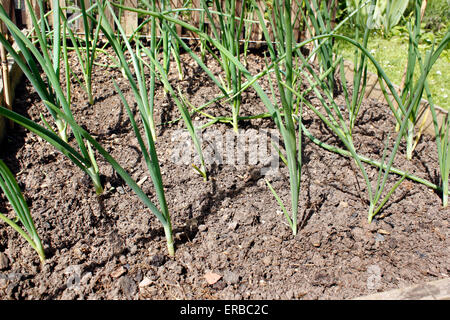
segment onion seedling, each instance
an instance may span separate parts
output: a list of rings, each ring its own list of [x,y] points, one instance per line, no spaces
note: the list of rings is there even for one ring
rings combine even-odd
[[[307,10],[310,25],[302,10],[300,10],[304,23],[309,30],[310,34],[314,34],[316,36],[330,33],[332,28],[331,23],[332,23],[330,14],[333,10],[332,6],[337,5],[334,1],[313,0],[303,1],[303,2]],[[333,39],[330,38],[323,42],[318,51],[319,62],[322,69],[322,71],[328,70],[333,64]],[[327,85],[331,92],[334,92],[335,83],[334,74],[332,71],[327,77]],[[314,30],[311,30],[311,25]]]
[[[177,94],[169,82],[165,68],[159,62],[154,56],[153,52],[143,46],[139,39],[135,39],[136,48],[136,52],[134,52],[117,18],[114,14],[110,6],[112,15],[124,43],[131,58],[138,83],[136,84],[130,70],[127,65],[121,66],[126,70],[125,72],[130,83],[134,83],[131,88],[139,88],[139,90],[132,89],[138,102],[139,110],[150,128],[151,122],[147,120],[154,117],[150,112],[153,108],[151,110],[148,106],[148,96],[145,78],[144,64],[148,66],[150,70],[154,70],[158,72],[160,81],[163,83],[165,89],[170,95],[177,106],[187,127],[189,133],[194,143],[196,150],[200,157],[201,167],[193,166],[202,176],[207,181],[207,177],[205,163],[201,148],[201,144],[198,138],[189,112],[187,108],[187,100],[178,89],[181,98],[178,98]],[[116,53],[120,56],[120,60],[124,61],[125,57],[122,51],[114,45]],[[143,58],[143,54],[150,59],[150,64],[146,63]],[[107,33],[109,29],[105,22],[105,30]],[[153,139],[153,135],[146,140]],[[124,103],[126,102],[122,99]]]
[[[367,79],[367,58],[359,49],[355,47],[353,64],[355,67],[355,71],[353,75],[353,90],[351,100],[349,98],[349,92],[345,75],[344,60],[341,58],[340,71],[340,78],[349,116],[349,129],[352,133],[358,115],[365,92]],[[364,34],[362,40],[362,46],[367,49],[368,40],[370,32],[370,28],[365,28]],[[356,26],[354,39],[358,42],[360,41],[359,29]],[[361,11],[363,7],[358,9],[356,16],[356,21],[360,20]],[[372,5],[374,5],[374,1],[372,1]]]
[[[84,80],[84,84],[73,71],[71,74],[86,92],[88,97],[88,101],[90,105],[94,105],[94,99],[92,91],[92,74],[97,52],[97,45],[99,41],[99,33],[100,29],[99,25],[96,25],[95,29],[91,30],[88,20],[88,13],[96,8],[97,4],[92,5],[90,8],[86,9],[85,1],[80,1],[81,16],[83,23],[84,35],[84,39],[77,38],[71,28],[67,28],[67,31],[71,40],[73,48],[77,56],[80,63],[81,70]],[[61,10],[61,17],[65,23],[68,21]]]
[[[133,74],[127,61],[123,50],[116,34],[105,17],[102,17],[101,24],[102,31],[119,59],[123,72],[126,76],[133,91],[144,128],[144,134],[147,144],[146,145],[134,119],[134,116],[122,92],[115,82],[115,86],[123,103],[125,106],[136,136],[145,159],[155,188],[160,208],[159,210],[142,195],[142,190],[133,187],[136,183],[132,180],[128,179],[126,181],[155,215],[162,224],[164,228],[168,249],[169,255],[174,256],[174,248],[172,228],[170,216],[165,196],[164,188],[155,144],[151,131],[149,117],[148,110],[143,99],[148,96],[143,66],[145,64],[141,56],[141,49],[144,52],[158,71],[165,87],[175,98],[176,96],[167,78],[164,67],[157,60],[152,57],[152,52],[146,48],[136,38],[136,52],[134,52],[129,41],[114,12],[108,1],[101,3],[102,8],[107,7],[110,11],[127,51],[131,56],[131,60],[135,77]],[[174,98],[175,101],[181,109],[182,114],[185,119],[191,134],[195,134],[193,126],[186,108],[181,103],[178,99]],[[100,15],[104,15],[103,10],[100,10]],[[100,146],[94,145],[97,149]]]
[[[240,59],[240,38],[243,30],[245,11],[247,7],[247,0],[241,1],[240,13],[240,17],[236,17],[236,1],[230,0],[222,1],[224,8],[219,0],[213,1],[218,12],[213,15],[208,6],[206,0],[201,0],[202,8],[208,18],[210,26],[216,40],[220,42],[236,59]],[[226,85],[227,91],[234,96],[232,108],[233,124],[234,131],[238,134],[238,119],[242,98],[240,92],[242,79],[242,74],[237,66],[225,55],[220,50],[220,58],[218,61],[221,65],[225,73]],[[215,25],[218,20],[218,26]]]
[[[189,133],[194,143],[195,148],[200,158],[201,168],[199,168],[193,163],[193,168],[202,175],[202,176],[206,182],[207,176],[205,164],[200,141],[197,136],[190,114],[187,107],[193,107],[183,95],[180,89],[178,89],[178,95],[171,85],[163,68],[159,61],[153,58],[150,51],[137,40],[136,41],[136,55],[139,64],[144,64],[150,67],[151,66],[156,69],[159,74],[159,79],[163,84],[165,89],[170,95],[177,106],[187,127]],[[143,50],[144,55],[150,59],[150,65],[143,60],[144,56],[139,51]],[[133,51],[129,52],[134,55]],[[128,50],[132,50],[130,46]]]
[[[438,124],[437,117],[434,105],[431,99],[431,94],[428,93],[428,101],[429,101],[432,114],[435,131],[436,139],[436,147],[437,145],[439,163],[441,180],[442,189],[443,205],[444,208],[448,206],[449,185],[450,165],[450,116],[447,114],[440,129]]]
[[[98,22],[91,15],[92,22],[99,24],[104,36],[107,38],[110,45],[116,54],[122,70],[128,80],[135,97],[144,127],[144,134],[147,144],[145,144],[143,139],[127,101],[115,81],[113,82],[126,109],[136,136],[143,154],[155,188],[160,209],[148,200],[148,198],[137,185],[135,181],[130,178],[118,164],[114,167],[122,177],[126,176],[125,181],[154,214],[162,224],[164,228],[169,255],[174,256],[174,247],[172,227],[171,221],[164,190],[159,162],[149,120],[153,115],[149,114],[147,89],[141,61],[133,51],[125,33],[108,1],[99,1],[100,9],[99,11],[100,17]],[[121,36],[119,38],[106,17],[104,10],[109,10]],[[127,50],[130,54],[135,76],[133,74],[126,58],[120,40],[122,40]],[[98,143],[96,147],[101,153]],[[112,159],[107,159],[110,163]]]
[[[174,247],[170,217],[167,212],[167,204],[162,203],[162,210],[158,209],[127,172],[89,133],[78,125],[72,118],[68,116],[55,106],[47,102],[52,109],[73,128],[99,152],[125,182],[136,194],[139,198],[151,211],[163,225],[166,236],[169,255],[174,256]],[[72,160],[72,162],[81,168],[89,162],[83,156],[53,132],[42,126],[12,111],[0,106],[0,115],[4,116],[36,134],[51,144],[58,150]],[[153,149],[149,147],[149,152],[145,152],[144,155],[147,163],[151,168],[152,179],[157,178],[154,181],[159,199],[165,199],[160,197],[163,191],[162,182],[160,178],[159,165],[153,161],[157,160],[155,149],[153,144]],[[137,127],[132,113],[127,103],[126,106],[134,131]],[[137,137],[141,146],[145,145],[139,133]]]
[[[409,35],[409,41],[407,63],[404,86],[401,90],[401,103],[397,102],[397,106],[394,108],[384,89],[385,97],[389,104],[397,119],[397,126],[396,128],[398,131],[402,118],[405,117],[405,113],[409,106],[412,105],[412,110],[408,120],[407,127],[404,132],[402,132],[406,139],[406,159],[411,160],[416,143],[414,141],[416,124],[419,117],[420,104],[424,89],[424,84],[420,83],[421,76],[415,77],[416,66],[418,65],[417,60],[421,59],[419,49],[418,51],[421,29],[421,12],[422,0],[414,0],[414,21],[413,26],[409,21],[407,27]],[[417,140],[420,136],[418,134]]]
[[[190,114],[187,108],[190,104],[178,88],[178,96],[170,83],[164,68],[154,56],[151,51],[147,48],[137,39],[135,39],[136,49],[136,54],[132,49],[130,44],[122,30],[121,26],[118,24],[118,29],[122,36],[128,51],[132,58],[136,72],[136,74],[142,78],[142,83],[145,83],[145,78],[143,66],[144,64],[148,66],[150,70],[156,70],[159,75],[159,79],[163,84],[165,89],[170,95],[177,106],[187,127],[189,133],[193,141],[198,154],[199,154],[201,165],[201,169],[194,165],[193,167],[202,175],[205,180],[207,179],[205,164],[201,148],[201,145],[194,128]],[[141,93],[144,99],[147,97],[145,85]],[[147,56],[150,60],[150,64],[146,63],[143,56]]]
[[[428,86],[427,82],[425,82],[425,90],[427,94],[427,98],[432,116],[435,133],[436,145],[438,153],[438,157],[440,172],[442,190],[443,206],[445,209],[448,205],[449,186],[450,164],[450,116],[448,113],[443,120],[440,127],[439,124],[435,107],[430,90]],[[448,46],[448,42],[444,42],[440,45]],[[419,64],[422,65],[421,60],[419,56]],[[449,33],[448,31],[447,38],[448,38]]]
[[[54,119],[58,132],[57,134],[66,142],[68,141],[67,132],[67,123],[59,115],[52,106],[59,106],[69,118],[74,119],[71,111],[69,97],[65,96],[60,82],[61,40],[60,36],[61,28],[60,18],[59,1],[54,0],[54,8],[56,8],[53,16],[55,29],[54,34],[53,58],[50,58],[50,52],[45,37],[44,30],[40,28],[36,28],[36,33],[39,39],[40,49],[33,44],[16,26],[8,17],[3,7],[0,5],[0,18],[5,23],[19,48],[23,58],[12,46],[2,33],[0,35],[0,42],[1,42],[29,80]],[[72,128],[72,131],[82,156],[84,163],[80,168],[88,174],[94,185],[97,194],[101,194],[103,190],[94,154],[91,148],[83,139],[77,131]],[[39,70],[39,66],[43,71],[48,81],[48,85],[42,78]],[[34,13],[31,14],[36,27],[39,24]],[[53,131],[51,127],[43,117],[41,116],[48,128]],[[27,1],[28,4],[31,8],[31,4]]]
[[[293,47],[294,42],[293,35],[293,29],[291,15],[291,1],[287,0],[283,1],[277,0],[273,0],[273,8],[274,14],[269,14],[270,17],[275,16],[277,20],[271,23],[274,28],[274,35],[276,47],[272,44],[269,33],[265,26],[262,13],[258,10],[257,11],[272,61],[277,61],[280,53],[284,56],[280,64],[276,63],[274,70],[280,95],[283,116],[278,123],[278,127],[282,136],[286,152],[286,158],[289,174],[291,201],[291,213],[290,216],[278,195],[268,181],[266,181],[270,189],[283,211],[294,236],[297,234],[297,221],[300,189],[302,158],[301,133],[302,133],[300,124],[302,123],[301,110],[298,116],[298,133],[295,125],[293,115],[294,107],[294,95],[292,91],[288,89],[294,87],[294,71],[293,60],[294,56]],[[269,77],[273,98],[276,98],[272,84],[271,78]]]
[[[45,259],[45,255],[40,238],[32,218],[29,208],[17,183],[13,175],[4,162],[0,158],[0,186],[16,214],[18,219],[18,221],[9,219],[6,215],[0,213],[0,220],[2,220],[12,227],[16,231],[25,239],[38,254],[41,261],[43,263]],[[24,229],[17,223],[19,220]]]

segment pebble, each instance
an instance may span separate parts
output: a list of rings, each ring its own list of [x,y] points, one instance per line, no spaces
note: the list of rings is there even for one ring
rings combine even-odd
[[[203,232],[207,231],[208,227],[204,224],[202,224],[198,226],[198,230],[199,232]]]
[[[119,286],[122,291],[127,298],[130,299],[135,295],[137,291],[137,287],[135,283],[130,277],[126,276],[123,276],[119,281]]]
[[[239,225],[237,221],[234,221],[228,224],[228,229],[231,231],[233,231],[237,229],[238,225]]]
[[[272,261],[272,257],[268,256],[267,256],[263,258],[262,261],[263,262],[265,266],[267,266],[271,265]]]
[[[222,277],[222,276],[216,273],[212,272],[208,272],[204,274],[204,277],[207,282],[209,285],[213,285],[219,281]]]
[[[384,241],[385,239],[385,238],[382,234],[378,233],[375,235],[375,241],[379,242],[380,241]]]
[[[141,288],[149,286],[151,284],[152,284],[153,281],[147,277],[143,277],[145,278],[139,283],[139,287]]]
[[[321,236],[318,234],[313,234],[310,238],[310,240],[311,244],[315,247],[320,247],[321,245]]]
[[[0,270],[4,270],[9,268],[9,260],[5,253],[0,253]]]
[[[390,232],[385,230],[386,229],[380,229],[377,231],[379,233],[377,234],[388,235],[390,234]]]
[[[115,189],[119,192],[118,193],[122,195],[126,193],[125,192],[123,188],[123,187],[120,186]]]
[[[339,203],[339,207],[343,208],[347,208],[348,207],[348,203],[344,201],[342,201]]]
[[[158,267],[162,266],[165,262],[165,256],[160,254],[155,254],[150,260],[150,264],[156,267]]]
[[[228,284],[230,285],[239,283],[240,278],[238,274],[234,272],[230,271],[226,271],[223,276],[223,280]]]
[[[127,269],[125,267],[121,266],[120,267],[114,270],[110,275],[112,278],[118,278],[120,277],[127,272]]]

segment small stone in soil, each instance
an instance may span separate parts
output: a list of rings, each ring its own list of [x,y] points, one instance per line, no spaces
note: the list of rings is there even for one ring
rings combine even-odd
[[[212,285],[219,281],[222,277],[221,275],[211,272],[209,272],[204,275],[204,277],[205,279],[209,285]]]
[[[113,271],[110,275],[112,278],[118,278],[127,272],[127,269],[125,267],[121,266],[120,267]]]
[[[228,224],[228,228],[231,232],[232,231],[236,230],[239,224],[237,223],[239,222],[234,221]]]
[[[375,236],[375,241],[384,241],[385,239],[385,237],[381,234],[377,233]]]
[[[226,286],[225,282],[223,281],[219,281],[213,285],[212,284],[212,288],[213,288],[217,290],[223,290]]]
[[[133,297],[136,293],[137,291],[137,287],[135,283],[130,277],[126,276],[123,276],[119,281],[119,285],[123,293],[129,298]]]
[[[262,260],[265,266],[267,266],[271,265],[272,259],[270,256],[267,256],[262,259]]]
[[[151,284],[152,284],[153,281],[147,277],[143,277],[145,278],[139,283],[139,287],[141,288],[149,286]]]
[[[121,186],[117,187],[116,189],[118,192],[118,193],[123,195],[124,193],[125,195],[125,192],[123,188],[124,187],[119,187]]]
[[[310,240],[311,244],[315,247],[320,247],[321,245],[321,237],[320,235],[316,233],[317,234],[313,234],[310,238]]]
[[[9,260],[5,253],[0,253],[0,270],[5,270],[9,268]]]
[[[234,272],[228,271],[227,270],[224,274],[223,279],[226,283],[230,285],[239,283],[240,278],[238,274]]]
[[[164,255],[156,254],[153,256],[152,257],[150,261],[150,264],[156,267],[158,267],[162,266],[165,262],[165,257]]]

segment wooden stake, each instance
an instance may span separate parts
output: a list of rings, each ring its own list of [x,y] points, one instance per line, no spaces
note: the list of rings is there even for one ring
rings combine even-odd
[[[124,11],[122,21],[122,25],[127,36],[131,36],[133,32],[137,29],[138,23],[138,13],[125,10]],[[124,0],[124,6],[130,7],[137,8],[138,4],[138,0]]]
[[[2,70],[3,93],[4,97],[4,103],[6,107],[10,110],[12,110],[12,96],[10,82],[9,72],[9,68],[6,49],[3,45],[0,45],[0,51]],[[9,16],[11,9],[14,10],[14,7],[11,7],[11,2],[6,0],[1,0],[0,3],[8,14]],[[8,38],[6,24],[2,23],[0,25],[0,32],[4,35],[7,40]],[[9,125],[12,129],[14,126],[14,122],[11,120],[9,120]]]
[[[30,30],[33,28],[33,23],[32,21],[30,12],[27,4],[25,3],[24,7],[22,10],[22,21],[26,28]],[[37,0],[30,0],[31,5],[32,9],[35,13],[37,17],[37,19],[40,19],[40,11],[39,6]]]

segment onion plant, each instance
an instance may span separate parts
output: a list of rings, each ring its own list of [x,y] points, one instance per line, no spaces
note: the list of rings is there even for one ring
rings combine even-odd
[[[164,200],[162,210],[158,209],[127,172],[89,133],[78,125],[71,117],[67,115],[60,109],[49,102],[47,102],[56,114],[69,123],[71,127],[78,131],[80,135],[90,143],[105,159],[125,182],[136,194],[139,198],[152,212],[162,223],[166,234],[169,255],[174,256],[174,247],[170,217],[167,212],[167,205]],[[71,159],[73,163],[80,167],[86,165],[87,160],[78,152],[52,131],[36,123],[31,120],[5,108],[0,106],[0,115],[4,116],[36,134],[51,144],[62,153]],[[163,191],[162,181],[160,177],[159,167],[158,163],[153,163],[157,159],[155,150],[153,145],[153,149],[149,147],[149,152],[144,153],[147,164],[151,166],[151,172],[153,180],[156,186],[157,194],[159,199],[164,199],[161,195]],[[137,126],[132,113],[127,103],[125,106],[129,115],[134,130],[136,130]],[[141,146],[145,145],[140,135],[136,135]]]
[[[0,212],[0,220],[2,220],[12,227],[16,231],[25,239],[38,254],[42,263],[45,259],[45,255],[41,240],[37,231],[31,214],[29,208],[17,183],[13,175],[4,162],[0,158],[0,186],[16,214],[17,219],[10,219],[4,214]],[[19,225],[19,221],[23,227],[23,228]]]
[[[415,103],[410,103],[400,124],[399,132],[390,155],[386,163],[384,163],[385,155],[383,156],[378,177],[375,188],[373,188],[363,165],[361,158],[356,152],[349,129],[341,113],[339,108],[332,98],[332,93],[326,90],[325,86],[321,87],[326,96],[324,98],[318,89],[314,89],[315,94],[319,99],[326,112],[325,114],[311,104],[307,100],[303,100],[304,104],[317,114],[322,121],[335,133],[344,144],[360,169],[366,183],[369,200],[369,213],[368,218],[370,222],[373,218],[382,208],[395,189],[407,175],[405,174],[389,191],[382,201],[381,196],[385,187],[389,172],[399,148],[403,133],[408,124],[409,118],[415,107]],[[432,66],[447,44],[450,39],[450,32],[436,50],[427,52],[423,65],[421,65],[421,74],[413,93],[412,101],[416,101],[422,94],[425,86],[427,76]],[[384,71],[377,62],[363,46],[357,42],[344,36],[336,35],[332,35],[354,45],[366,55],[376,68],[380,77],[386,82],[392,94],[403,110],[404,108],[392,84]],[[310,74],[317,82],[318,77],[311,68],[308,67],[309,75],[302,71],[305,77],[313,85]],[[381,168],[385,172],[381,175]],[[444,191],[447,195],[449,193]],[[304,60],[301,56],[299,57]]]
[[[146,104],[148,95],[144,72],[144,61],[142,57],[142,51],[148,57],[155,68],[152,70],[157,70],[165,87],[173,97],[186,121],[189,130],[193,138],[196,138],[193,126],[189,114],[181,101],[176,98],[176,95],[167,78],[167,74],[165,68],[153,57],[153,53],[142,45],[138,39],[135,39],[136,51],[134,51],[109,2],[100,1],[102,8],[108,9],[111,13],[127,52],[131,55],[131,62],[133,67],[134,75],[128,63],[126,57],[118,38],[112,27],[104,16],[104,10],[100,10],[102,21],[96,21],[91,15],[90,17],[94,23],[100,23],[101,29],[116,54],[122,69],[128,80],[135,97],[141,117],[144,128],[144,135],[141,134],[128,103],[118,85],[114,83],[128,114],[135,134],[146,162],[152,180],[155,187],[160,209],[156,208],[142,193],[142,189],[136,189],[136,184],[133,180],[127,179],[126,181],[155,215],[162,224],[164,228],[168,249],[169,255],[174,256],[174,246],[171,220],[165,195],[163,183],[154,139],[151,131],[149,118],[152,117]],[[204,168],[204,163],[202,163],[203,175],[206,179],[206,174]],[[199,145],[198,140],[194,140],[197,148]],[[93,145],[98,149],[99,145]]]
[[[4,45],[8,52],[22,70],[33,86],[55,121],[57,129],[57,134],[66,142],[68,141],[67,130],[67,122],[50,106],[57,106],[62,109],[64,114],[73,119],[69,98],[64,94],[60,80],[61,48],[61,25],[59,1],[54,0],[54,8],[57,8],[54,13],[53,17],[54,21],[54,29],[53,50],[50,50],[44,29],[40,28],[36,28],[36,34],[39,40],[39,47],[32,43],[16,26],[8,17],[3,7],[0,5],[0,18],[6,25],[20,50],[20,54],[16,51],[5,37],[0,33],[0,42]],[[101,194],[103,190],[94,153],[90,146],[74,128],[71,128],[76,141],[81,153],[83,160],[79,167],[88,174],[94,185],[97,194]],[[34,24],[37,26],[38,22],[33,11],[31,11]],[[46,78],[46,82],[41,76],[39,68],[41,68]],[[41,114],[44,123],[53,131],[52,128]],[[26,3],[31,7],[30,1]]]
[[[76,54],[81,68],[82,75],[84,80],[84,84],[73,71],[70,76],[74,77],[81,87],[85,89],[88,99],[89,104],[94,105],[94,98],[92,90],[92,74],[97,52],[97,46],[99,42],[99,34],[100,28],[97,24],[94,29],[91,30],[87,14],[92,11],[97,7],[96,3],[88,8],[86,8],[85,1],[80,1],[80,13],[83,24],[84,34],[84,38],[78,38],[71,28],[67,28],[67,32],[70,38],[72,45],[72,47]],[[67,19],[61,9],[61,17],[67,24]]]
[[[290,189],[291,199],[291,213],[290,215],[276,192],[267,180],[265,180],[283,211],[294,236],[297,234],[297,221],[300,189],[302,160],[301,135],[301,122],[302,124],[301,109],[298,115],[298,126],[295,125],[293,116],[295,100],[293,92],[294,84],[294,68],[293,64],[294,56],[293,47],[295,43],[292,30],[293,30],[291,14],[291,1],[287,0],[283,1],[278,0],[274,0],[272,8],[273,14],[268,15],[271,17],[275,16],[276,20],[271,23],[274,30],[274,37],[276,48],[272,44],[268,30],[265,26],[264,22],[263,15],[259,10],[257,11],[272,61],[278,61],[279,54],[283,54],[283,58],[280,63],[276,63],[274,70],[276,81],[280,95],[281,107],[284,116],[279,120],[278,127],[282,136],[285,147],[286,155],[286,160],[289,172]],[[273,95],[275,99],[275,93],[271,84]]]
[[[309,30],[310,33],[316,36],[330,33],[332,28],[331,14],[333,10],[332,6],[336,5],[334,1],[316,0],[302,1],[307,10],[309,21],[304,15],[302,10],[300,10],[304,23]],[[329,38],[323,42],[318,51],[319,63],[323,71],[328,70],[333,64],[333,38]],[[327,78],[327,84],[332,93],[334,90],[335,84],[334,73],[330,73]]]
[[[197,136],[195,127],[194,126],[189,112],[187,107],[192,107],[188,100],[182,94],[180,89],[178,89],[178,94],[174,89],[170,83],[165,72],[162,65],[156,59],[151,56],[151,52],[136,39],[137,57],[140,61],[138,62],[153,66],[157,70],[159,74],[159,78],[163,84],[166,91],[169,92],[170,96],[177,106],[187,127],[189,133],[193,141],[196,150],[199,156],[200,160],[200,168],[193,164],[194,169],[201,174],[205,181],[207,180],[207,176],[205,163],[201,147],[201,143]],[[150,65],[143,61],[143,57],[148,56],[150,60]],[[145,56],[141,55],[139,49],[142,45],[143,54]]]
[[[140,92],[141,96],[146,100],[148,95],[146,92],[145,81],[145,72],[143,67],[144,65],[148,66],[151,71],[155,70],[158,74],[158,78],[162,83],[165,89],[170,95],[177,106],[187,127],[189,133],[193,141],[201,162],[200,169],[195,165],[192,166],[202,175],[205,180],[207,179],[206,170],[203,154],[202,153],[201,144],[198,138],[189,112],[187,108],[190,104],[178,88],[178,95],[170,83],[164,66],[160,64],[154,53],[141,43],[139,39],[135,39],[136,51],[134,52],[121,27],[118,23],[118,19],[114,18],[116,21],[118,30],[120,32],[127,49],[132,58],[136,76],[141,78],[142,88]],[[143,59],[147,56],[150,60],[149,64]],[[130,79],[128,80],[132,81],[134,80]]]
[[[355,68],[355,71],[353,75],[353,90],[350,101],[349,92],[345,75],[344,60],[341,58],[340,71],[340,78],[343,91],[346,102],[346,105],[349,117],[349,129],[352,133],[358,115],[365,92],[367,79],[367,57],[357,48],[355,47],[353,64]],[[370,28],[366,27],[362,38],[362,46],[367,49],[368,40],[370,32]],[[360,42],[361,40],[359,27],[355,27],[355,41]],[[356,20],[360,20],[361,10],[365,7],[363,6],[357,9]],[[372,0],[372,5],[375,3]]]
[[[450,115],[448,114],[446,115],[441,124],[439,124],[437,116],[436,110],[430,90],[427,83],[425,81],[425,90],[427,94],[427,98],[432,116],[437,148],[441,182],[443,203],[443,207],[446,208],[448,205],[449,186],[450,164]],[[419,64],[422,65],[421,59],[419,57]]]
[[[450,116],[447,114],[440,129],[437,121],[436,111],[435,110],[434,105],[431,101],[430,106],[433,117],[434,129],[435,127],[436,142],[438,153],[441,180],[442,188],[443,206],[444,208],[448,206],[449,185],[450,163]],[[429,102],[431,97],[429,94]]]
[[[207,179],[205,164],[201,148],[201,144],[197,136],[188,108],[189,103],[186,98],[182,95],[180,89],[177,93],[169,82],[165,68],[158,60],[150,50],[141,43],[139,39],[135,39],[136,51],[133,50],[122,28],[118,22],[118,19],[114,16],[119,32],[121,35],[126,46],[128,52],[131,56],[135,70],[136,76],[141,79],[140,90],[139,95],[146,101],[148,96],[146,89],[145,82],[145,74],[144,65],[157,72],[158,78],[162,83],[165,89],[170,95],[177,106],[187,127],[189,133],[193,141],[201,162],[200,169],[195,165],[192,166],[202,175],[205,180]],[[143,59],[147,56],[150,60],[149,64]],[[143,112],[142,116],[146,116],[148,114]],[[121,93],[122,101],[125,104],[123,97]],[[128,78],[129,82],[134,79]],[[150,110],[146,108],[145,111]],[[116,88],[120,91],[118,87]]]
[[[148,94],[143,71],[143,66],[141,62],[133,51],[125,33],[108,1],[98,1],[101,9],[99,12],[100,17],[98,22],[92,15],[90,18],[94,24],[99,24],[103,34],[107,39],[111,47],[114,51],[118,59],[123,72],[128,80],[137,103],[144,129],[147,145],[146,145],[138,128],[133,114],[130,109],[129,105],[118,85],[114,82],[116,88],[126,109],[143,154],[155,188],[160,209],[151,203],[148,198],[137,185],[135,181],[129,178],[123,180],[136,192],[139,197],[149,208],[163,225],[167,243],[169,255],[174,256],[174,246],[171,220],[166,200],[159,162],[149,120],[153,115],[149,114],[148,101]],[[106,18],[105,14],[105,10],[109,10],[121,36],[118,37],[112,26]],[[135,76],[133,74],[126,58],[120,40],[122,40],[127,50],[130,54]],[[115,169],[120,171],[124,176],[123,169],[116,166]]]
[[[243,33],[245,11],[247,7],[247,0],[241,1],[240,13],[240,17],[236,17],[236,1],[230,0],[223,1],[213,0],[217,12],[212,13],[206,0],[201,0],[202,8],[206,14],[213,34],[216,40],[220,42],[236,59],[240,59],[240,38]],[[237,66],[225,55],[220,50],[220,59],[218,59],[225,73],[225,80],[227,91],[234,96],[232,104],[233,128],[238,133],[238,119],[242,98],[240,93],[241,87],[241,82],[242,74]],[[216,21],[218,21],[217,25],[216,27]]]
[[[406,156],[408,160],[412,159],[414,149],[417,144],[414,140],[415,136],[415,129],[419,115],[421,99],[424,91],[424,85],[420,81],[421,77],[416,77],[415,73],[419,68],[419,72],[422,72],[418,66],[418,60],[421,59],[421,55],[418,49],[421,29],[421,12],[422,0],[414,0],[414,23],[412,24],[408,22],[407,27],[409,35],[409,41],[407,63],[404,85],[400,92],[401,103],[398,103],[394,106],[384,90],[385,97],[396,117],[397,121],[397,125],[396,129],[399,130],[400,124],[409,106],[412,105],[412,111],[409,117],[406,129],[403,133],[406,139]],[[416,141],[420,136],[418,134]]]
[[[156,19],[155,17],[151,17],[151,46],[152,52],[156,52],[160,47],[162,49],[163,59],[162,65],[167,74],[170,68],[170,56],[174,58],[177,68],[180,81],[183,79],[183,71],[181,67],[180,52],[179,42],[173,39],[172,33],[176,31],[176,24],[175,24],[164,19]],[[173,10],[170,0],[153,1],[143,0],[142,1],[143,6],[149,10],[156,11],[173,13],[178,18],[178,11]],[[159,29],[159,40],[157,42],[157,29]],[[118,9],[124,10],[123,6]]]

